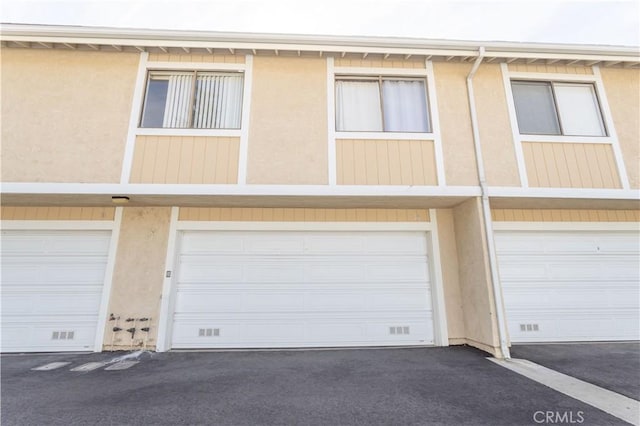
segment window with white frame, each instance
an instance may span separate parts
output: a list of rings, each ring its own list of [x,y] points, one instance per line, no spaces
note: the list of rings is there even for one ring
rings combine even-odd
[[[243,86],[243,74],[236,72],[210,72],[192,71],[188,72],[168,71],[150,71],[148,75],[140,127],[147,128],[185,128],[208,129],[239,129],[241,125]]]
[[[363,77],[337,77],[335,84],[336,114],[336,130],[347,132],[431,132],[431,127],[428,112],[428,104],[425,78]]]
[[[521,134],[557,135],[568,136],[607,136],[606,131],[594,85],[589,83],[556,82],[544,81],[527,81],[513,80],[511,84],[519,130]]]

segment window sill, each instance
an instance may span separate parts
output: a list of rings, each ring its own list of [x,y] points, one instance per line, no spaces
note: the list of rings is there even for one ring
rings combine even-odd
[[[434,133],[422,133],[400,132],[335,132],[335,139],[362,139],[385,140],[434,140],[435,138]]]
[[[584,143],[605,144],[609,144],[613,142],[613,139],[609,136],[569,136],[547,135],[525,134],[520,134],[519,137],[521,142],[537,142],[560,143]]]
[[[242,132],[241,129],[193,129],[171,128],[136,128],[136,136],[201,136],[234,137],[240,137]]]

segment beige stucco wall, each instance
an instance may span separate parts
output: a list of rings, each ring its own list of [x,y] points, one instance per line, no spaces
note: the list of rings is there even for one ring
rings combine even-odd
[[[434,71],[441,131],[446,181],[447,185],[478,185],[477,172],[472,133],[466,85],[466,78],[472,66],[468,64],[434,62]]]
[[[262,57],[256,56],[253,62],[253,84],[251,96],[251,115],[249,133],[247,182],[257,184],[328,184],[327,81],[326,60],[321,58],[304,58]]]
[[[497,323],[495,314],[496,310],[492,290],[492,284],[486,247],[486,236],[482,217],[481,202],[479,198],[473,198],[453,208],[453,214],[457,255],[459,267],[459,277],[466,341],[471,345],[490,352],[500,357],[499,341]]]
[[[128,318],[152,318],[149,322],[136,324],[135,345],[139,346],[143,342],[139,340],[146,335],[138,329],[146,326],[150,327],[148,347],[154,347],[157,339],[157,328],[168,240],[171,208],[124,208],[117,250],[114,273],[108,312],[120,317],[119,326],[124,329],[115,334],[115,348],[129,348],[131,343],[130,336],[125,330],[133,326],[133,322],[124,322]],[[116,321],[107,321],[104,342],[104,350],[110,350],[113,336],[112,329]]]
[[[473,84],[476,104],[481,145],[487,183],[493,186],[520,186],[520,182],[506,95],[504,87],[500,65],[496,64],[482,64],[473,80]]]
[[[436,212],[437,226],[443,283],[445,307],[447,322],[447,326],[450,344],[463,343],[465,336],[465,330],[463,310],[459,279],[459,264],[457,256],[457,249],[453,213],[452,209],[438,209]]]
[[[7,182],[88,182],[97,183],[118,182],[120,177],[139,55],[126,53],[86,52],[37,49],[24,49],[4,48],[1,53],[1,67],[2,163],[1,180]]]
[[[631,188],[640,189],[640,70],[634,69],[600,68],[601,73],[607,97],[623,156]]]

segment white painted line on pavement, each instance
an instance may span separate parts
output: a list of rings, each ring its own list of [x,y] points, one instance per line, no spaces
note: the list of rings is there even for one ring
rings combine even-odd
[[[107,370],[111,371],[118,370],[122,370],[127,369],[139,363],[139,361],[120,361],[104,369]]]
[[[53,362],[41,366],[39,367],[33,368],[30,370],[37,371],[49,371],[57,369],[67,365],[71,364],[71,362]]]
[[[106,365],[106,363],[104,362],[90,362],[71,369],[69,370],[72,371],[76,371],[85,372],[92,371],[96,369],[100,368]]]
[[[516,359],[502,360],[494,358],[486,358],[497,364],[562,393],[588,404],[636,426],[640,426],[640,402],[622,395],[542,366],[524,359]]]

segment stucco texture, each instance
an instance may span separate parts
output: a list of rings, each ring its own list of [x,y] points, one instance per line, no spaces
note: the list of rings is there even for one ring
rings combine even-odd
[[[601,68],[601,73],[608,102],[627,171],[630,187],[634,189],[640,189],[640,70],[635,69]]]
[[[316,58],[255,57],[253,63],[253,84],[251,96],[251,113],[249,133],[247,183],[258,184],[328,184],[328,155],[326,59]]]
[[[480,198],[473,198],[455,207],[453,213],[457,253],[459,268],[459,278],[464,320],[465,336],[469,344],[491,352],[495,355],[499,355],[499,342],[497,326],[495,302],[493,296],[491,278],[485,241],[486,237],[482,215]]]
[[[170,207],[156,208],[124,208],[119,238],[108,312],[120,317],[120,327],[126,330],[134,325],[124,321],[128,318],[150,318],[150,322],[138,323],[133,347],[139,347],[145,335],[138,328],[150,326],[148,346],[154,347],[157,336],[157,325],[164,275],[171,211]],[[131,335],[123,330],[115,334],[115,348],[129,347],[131,343]],[[111,349],[114,321],[107,321],[104,343],[106,349]]]
[[[476,164],[466,84],[466,77],[471,69],[471,65],[435,62],[434,67],[434,72],[438,103],[446,181],[447,185],[478,185]]]
[[[111,183],[119,182],[121,172],[139,55],[129,53],[86,52],[45,49],[23,49],[3,48],[1,54],[2,175],[3,182],[56,182]]]

